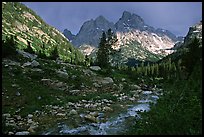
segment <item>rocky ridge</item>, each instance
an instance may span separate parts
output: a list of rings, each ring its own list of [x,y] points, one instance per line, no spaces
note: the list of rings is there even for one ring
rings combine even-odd
[[[115,48],[118,49],[122,48],[124,46],[128,46],[130,42],[131,43],[135,42],[135,41],[139,42],[142,47],[153,54],[158,55],[158,58],[162,57],[160,56],[165,56],[173,52],[170,50],[174,45],[176,42],[181,41],[181,37],[177,37],[169,31],[160,28],[156,29],[146,24],[142,18],[134,13],[132,15],[130,12],[124,11],[121,18],[114,24],[113,23],[108,21],[102,16],[97,17],[95,20],[92,19],[84,23],[81,28],[78,34],[72,39],[72,43],[76,46],[81,48],[80,49],[85,55],[89,55],[95,51],[97,50],[88,50],[91,49],[89,48],[94,49],[98,47],[99,39],[101,37],[102,31],[106,31],[110,28],[115,32],[119,40]]]

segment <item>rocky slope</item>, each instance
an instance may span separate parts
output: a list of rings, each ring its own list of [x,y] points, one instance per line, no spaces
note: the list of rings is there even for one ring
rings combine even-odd
[[[179,59],[184,60],[184,56],[186,56],[187,53],[188,55],[189,50],[192,49],[192,46],[196,46],[191,44],[195,39],[196,37],[198,41],[199,42],[198,47],[193,47],[194,52],[198,52],[195,54],[200,54],[201,53],[202,55],[202,21],[198,22],[200,23],[197,23],[189,28],[189,30],[186,36],[185,36],[183,41],[176,43],[172,49],[175,51],[171,54],[165,57],[161,60],[158,61],[160,62],[164,62],[168,60],[170,57],[172,61],[178,61]],[[197,61],[193,58],[192,58],[187,60],[193,60]],[[187,57],[185,57],[185,60],[186,60]],[[200,55],[196,55],[198,56]]]
[[[177,41],[181,41],[183,37],[177,37],[169,31],[160,28],[156,29],[146,24],[142,18],[134,13],[132,15],[130,12],[124,11],[122,17],[114,24],[111,22],[107,20],[102,16],[97,17],[95,20],[92,19],[84,23],[81,28],[79,32],[76,36],[71,39],[73,44],[78,47],[81,47],[83,53],[86,54],[90,55],[93,51],[97,51],[95,50],[89,50],[90,48],[94,49],[98,47],[99,39],[101,37],[102,31],[106,31],[110,28],[116,33],[118,40],[118,42],[115,48],[120,49],[125,48],[131,44],[129,43],[138,43],[140,48],[137,48],[137,45],[135,45],[136,50],[135,54],[129,54],[131,59],[132,58],[139,59],[140,57],[140,60],[150,60],[153,61],[157,60],[173,52],[172,51],[168,49],[171,49]],[[152,60],[148,56],[149,53],[153,54],[156,58]],[[144,50],[148,51],[143,55],[140,51]],[[135,58],[137,52],[139,57]],[[87,47],[87,46],[84,47],[83,45],[90,45]],[[127,58],[123,58],[123,60],[127,60]],[[126,53],[122,53],[120,54],[124,54]]]
[[[3,58],[2,63],[2,134],[14,135],[44,134],[46,130],[47,134],[63,134],[58,132],[60,131],[48,132],[60,124],[66,124],[71,128],[75,128],[84,124],[92,124],[105,122],[110,118],[119,112],[128,108],[130,103],[131,104],[139,100],[140,94],[148,87],[154,94],[157,91],[161,92],[162,90],[148,86],[144,83],[139,82],[144,80],[139,78],[136,82],[130,79],[127,74],[118,72],[118,70],[114,70],[108,76],[97,66],[86,67],[67,63],[59,61],[42,59],[37,57],[30,63],[33,57],[21,56],[19,55],[29,55],[29,53],[25,53],[19,52],[17,56],[13,59]]]
[[[83,59],[83,55],[75,48],[72,45],[63,34],[53,27],[44,22],[35,12],[28,8],[23,4],[16,2],[2,2],[2,40],[6,41],[7,37],[9,37],[14,36],[15,40],[18,44],[18,48],[21,49],[25,49],[29,44],[33,49],[36,53],[37,53],[43,50],[47,56],[49,56],[51,51],[56,47],[58,48],[58,52],[60,53],[60,58],[64,60],[71,61],[71,58],[75,58],[75,57],[81,60]]]

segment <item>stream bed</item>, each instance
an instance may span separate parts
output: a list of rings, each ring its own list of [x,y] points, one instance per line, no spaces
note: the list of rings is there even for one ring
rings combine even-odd
[[[129,127],[135,124],[136,119],[140,119],[141,118],[139,113],[150,110],[150,103],[151,103],[155,104],[160,95],[158,92],[154,91],[155,92],[149,91],[143,91],[140,96],[139,100],[136,101],[129,105],[128,109],[118,114],[114,117],[109,118],[106,122],[96,123],[87,123],[79,126],[75,128],[71,128],[66,124],[62,122],[63,123],[60,123],[48,131],[47,131],[41,134],[45,135],[54,135],[52,134],[59,135],[116,135],[125,134]]]

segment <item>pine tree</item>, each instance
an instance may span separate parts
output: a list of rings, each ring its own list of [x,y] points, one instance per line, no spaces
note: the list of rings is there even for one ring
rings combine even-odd
[[[102,68],[109,68],[110,66],[110,55],[112,55],[116,52],[112,49],[112,47],[117,41],[117,39],[116,34],[115,36],[110,28],[107,32],[107,39],[106,37],[106,33],[104,32],[103,31],[102,36],[100,40],[99,47],[97,54],[97,64]]]
[[[157,64],[155,64],[155,69],[154,67],[155,71],[155,75],[158,76],[159,76],[159,65]]]
[[[106,35],[104,31],[102,34],[101,40],[100,38],[99,48],[97,54],[97,64],[102,68],[107,68],[109,64],[107,63],[109,63],[108,60],[109,62],[108,55],[108,50],[107,46]]]
[[[90,64],[90,59],[87,54],[86,56],[85,54],[85,66],[89,66]]]
[[[52,51],[51,50],[50,57],[49,58],[53,60],[57,59],[59,57],[58,52],[57,46],[56,45]]]

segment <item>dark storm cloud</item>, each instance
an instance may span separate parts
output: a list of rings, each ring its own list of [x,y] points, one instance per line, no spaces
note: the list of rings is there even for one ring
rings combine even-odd
[[[167,29],[177,35],[184,35],[188,32],[188,28],[198,22],[202,19],[202,2],[24,2],[25,5],[32,9],[40,16],[49,24],[62,31],[66,28],[70,30],[75,34],[77,33],[84,22],[91,19],[95,19],[98,15],[103,15],[106,19],[115,23],[122,15],[123,11],[128,11],[132,13],[138,14],[140,16],[144,19],[145,23],[156,28],[160,28]]]

